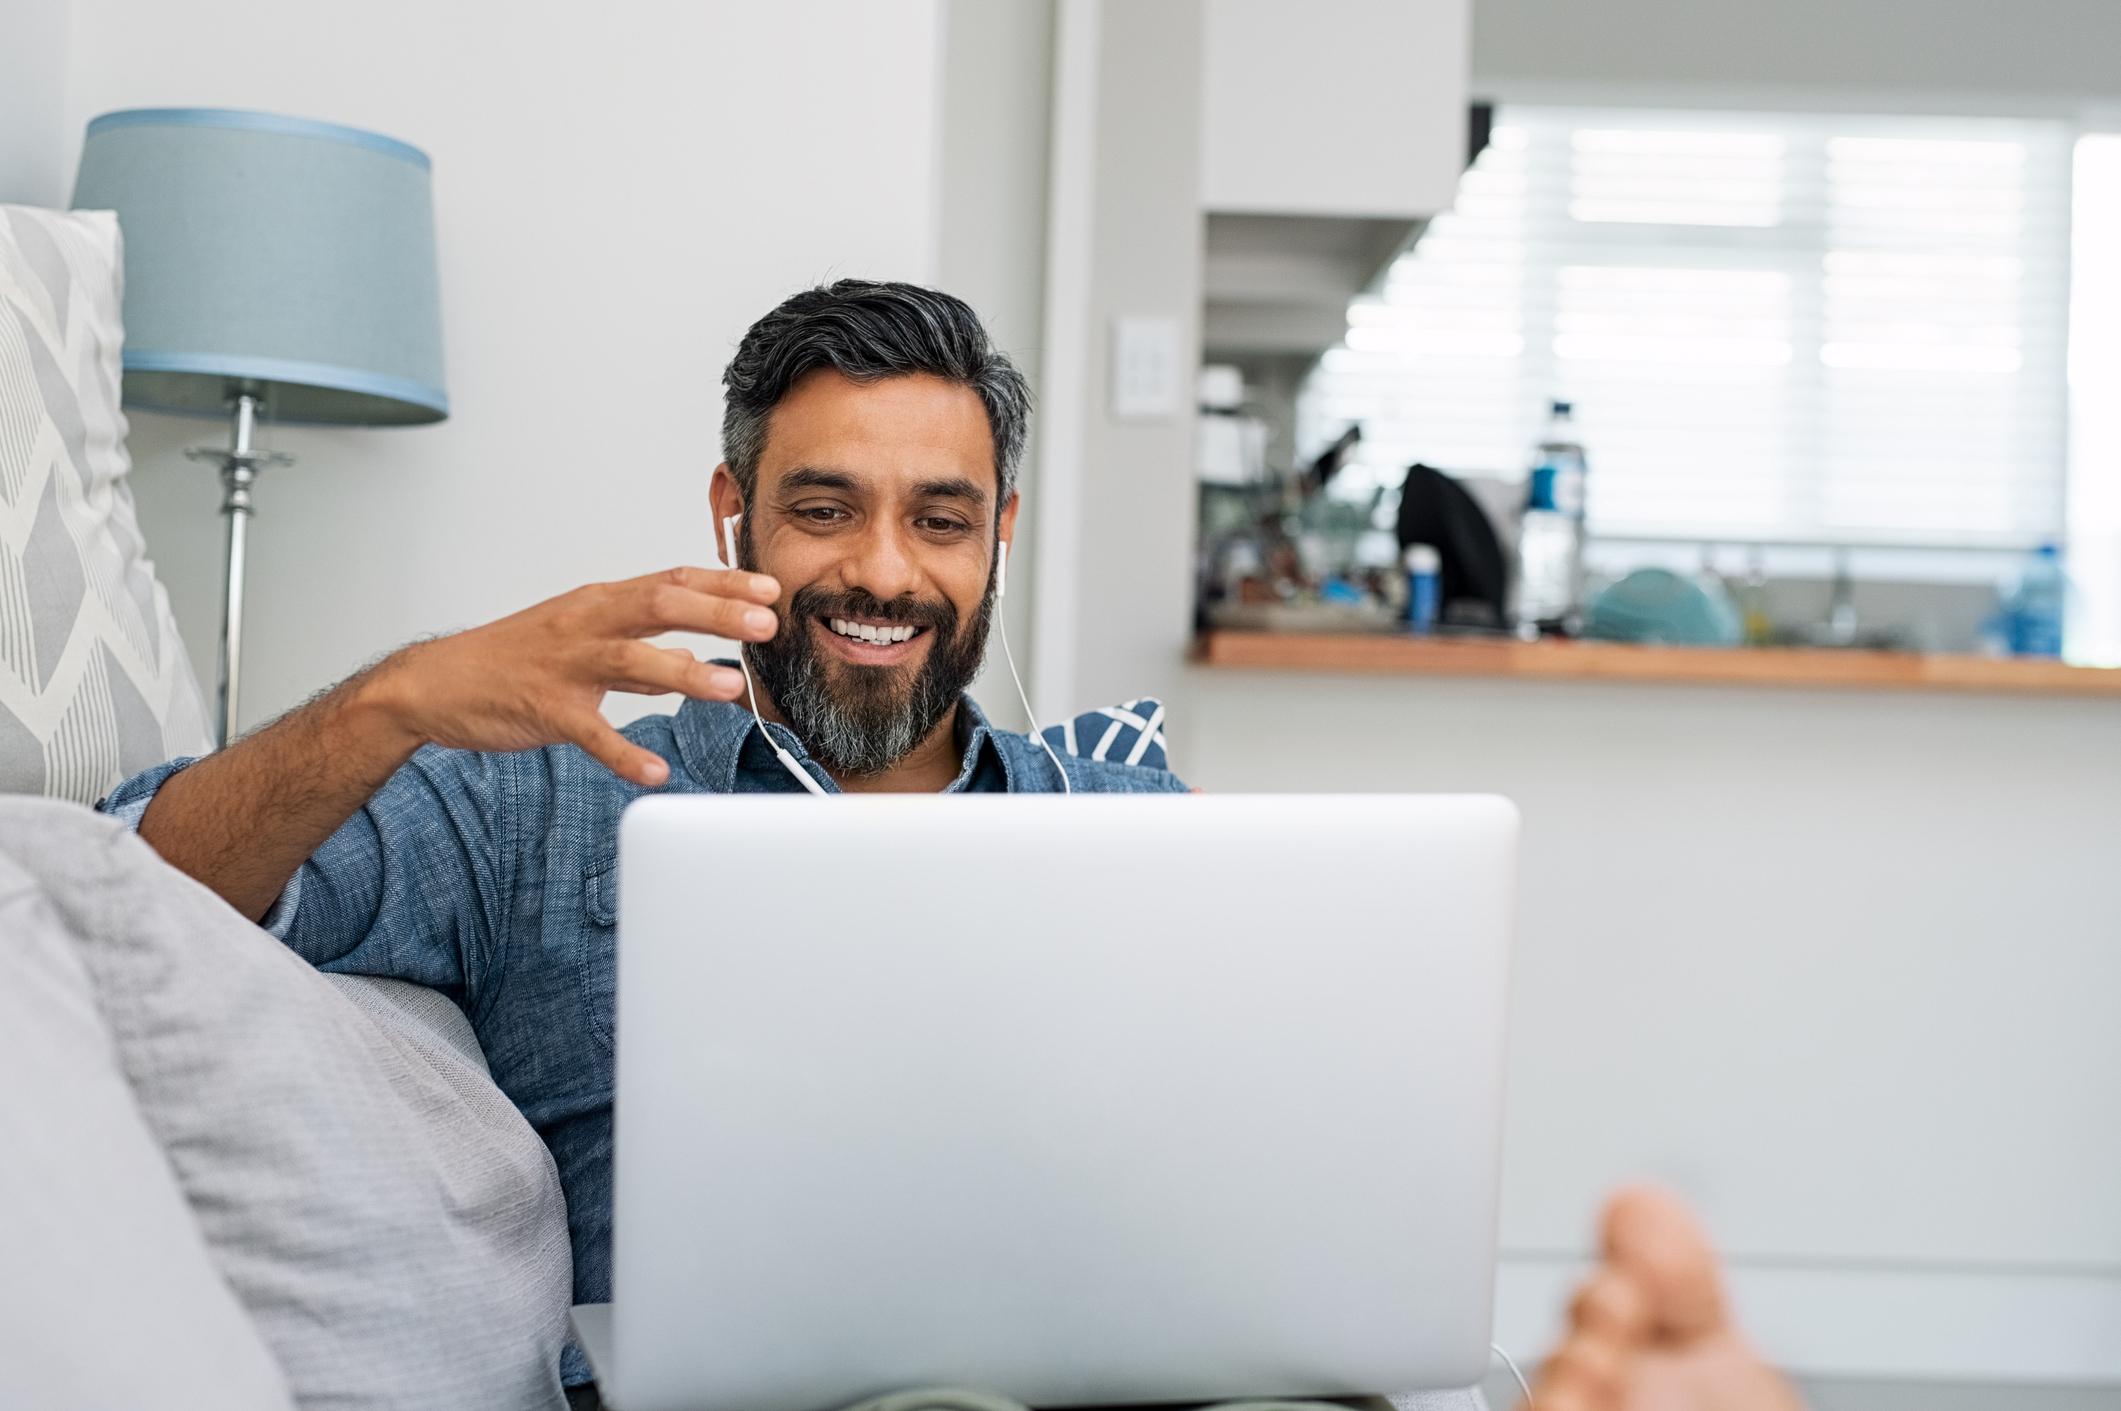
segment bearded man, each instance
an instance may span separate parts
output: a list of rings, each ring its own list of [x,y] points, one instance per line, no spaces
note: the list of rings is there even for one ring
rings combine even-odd
[[[1165,770],[1072,756],[992,725],[964,690],[982,664],[1002,554],[1014,533],[1031,400],[1024,380],[962,300],[909,284],[846,280],[792,296],[749,328],[725,374],[724,457],[709,485],[715,524],[737,515],[740,569],[687,567],[578,589],[486,626],[407,647],[215,755],[165,764],[127,781],[103,803],[163,855],[323,970],[404,979],[449,993],[468,1014],[496,1081],[551,1148],[569,1209],[577,1303],[610,1299],[615,869],[619,814],[643,792],[773,793],[801,790],[774,743],[823,791],[1040,792],[1079,792],[1183,792]],[[675,629],[737,640],[755,672],[767,743],[746,704],[739,667],[644,640]],[[614,730],[598,709],[608,690],[683,695],[679,710]],[[818,857],[821,885],[838,885],[852,858]],[[570,1348],[564,1379],[583,1382],[589,1371]]]
[[[1018,503],[1015,486],[1031,410],[1026,383],[961,300],[915,285],[847,280],[795,295],[751,326],[725,373],[724,455],[709,488],[716,524],[735,516],[738,569],[681,567],[624,582],[586,586],[484,627],[411,645],[213,756],[164,764],[123,783],[101,806],[132,823],[152,847],[323,970],[398,978],[447,992],[467,1012],[495,1080],[551,1148],[568,1205],[577,1304],[610,1300],[616,829],[624,806],[645,792],[773,793],[803,790],[781,753],[821,791],[1060,792],[1125,792],[1184,792],[1168,771],[1050,752],[1032,738],[994,728],[964,690],[980,668]],[[1603,1259],[1572,1306],[1568,1336],[1544,1370],[1535,1403],[1543,1411],[1796,1411],[1798,1400],[1729,1321],[1714,1253],[1688,1211],[1658,1192],[1631,1191],[1608,1210]],[[759,726],[745,705],[741,670],[644,640],[675,629],[737,640],[758,677]],[[607,691],[682,694],[680,709],[614,730],[598,709]],[[561,1366],[573,1405],[595,1405],[587,1364],[571,1346]],[[819,857],[821,885],[838,885],[850,859]]]

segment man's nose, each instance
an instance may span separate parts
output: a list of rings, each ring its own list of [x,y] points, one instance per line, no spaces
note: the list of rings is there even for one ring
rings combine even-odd
[[[923,580],[908,534],[902,526],[887,523],[873,526],[862,538],[856,557],[845,569],[847,587],[861,589],[882,601],[917,593]]]

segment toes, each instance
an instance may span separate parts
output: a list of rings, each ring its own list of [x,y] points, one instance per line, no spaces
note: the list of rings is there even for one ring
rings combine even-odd
[[[1727,1320],[1716,1253],[1703,1227],[1688,1207],[1668,1192],[1648,1185],[1623,1188],[1608,1201],[1601,1226],[1608,1266],[1630,1276],[1644,1297],[1650,1326],[1656,1334],[1685,1342],[1723,1328]]]
[[[1621,1347],[1593,1333],[1573,1333],[1544,1363],[1530,1404],[1538,1411],[1620,1411],[1629,1359]]]
[[[1612,1265],[1601,1266],[1578,1290],[1569,1308],[1570,1325],[1576,1330],[1591,1333],[1620,1346],[1637,1346],[1648,1337],[1650,1329],[1650,1301],[1641,1283],[1632,1274]]]

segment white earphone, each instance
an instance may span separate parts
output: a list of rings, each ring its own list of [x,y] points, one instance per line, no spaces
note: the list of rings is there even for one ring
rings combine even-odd
[[[746,685],[748,699],[760,735],[787,771],[810,793],[823,797],[827,792],[771,734],[758,708],[755,689],[743,647],[739,643],[738,654]],[[740,515],[730,515],[721,520],[724,562],[731,568],[738,568],[736,528]]]
[[[1059,756],[1041,730],[1013,659],[1006,632],[1006,615],[997,611],[995,621],[1011,676],[1030,727],[1030,736],[1041,745],[1051,760],[1061,780],[1063,794],[1072,794],[1072,786],[1068,773]],[[997,609],[1005,597],[1009,541],[999,542],[996,589]]]
[[[787,771],[810,793],[822,796],[827,792],[772,736],[758,708],[755,688],[744,651],[739,645],[739,662],[744,676],[750,707],[760,734]],[[1011,676],[1030,725],[1031,736],[1042,746],[1058,773],[1064,794],[1073,793],[1070,778],[1056,751],[1040,729],[1019,674],[1007,638],[1005,617],[997,612],[996,623]],[[723,560],[731,568],[741,567],[738,559],[736,529],[740,515],[730,515],[721,520]],[[1005,598],[1009,541],[999,541],[996,571],[996,606]]]

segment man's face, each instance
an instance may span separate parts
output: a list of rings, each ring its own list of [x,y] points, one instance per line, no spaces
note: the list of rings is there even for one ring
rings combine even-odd
[[[983,404],[972,390],[933,376],[912,375],[859,384],[829,369],[803,377],[772,412],[751,503],[743,506],[739,550],[744,565],[779,579],[781,628],[773,641],[749,648],[763,685],[809,751],[836,774],[874,775],[897,763],[946,719],[983,658],[992,606],[997,484],[991,432]],[[717,516],[737,494],[727,475],[717,476]],[[1013,533],[1014,503],[1001,514],[1001,534]]]

